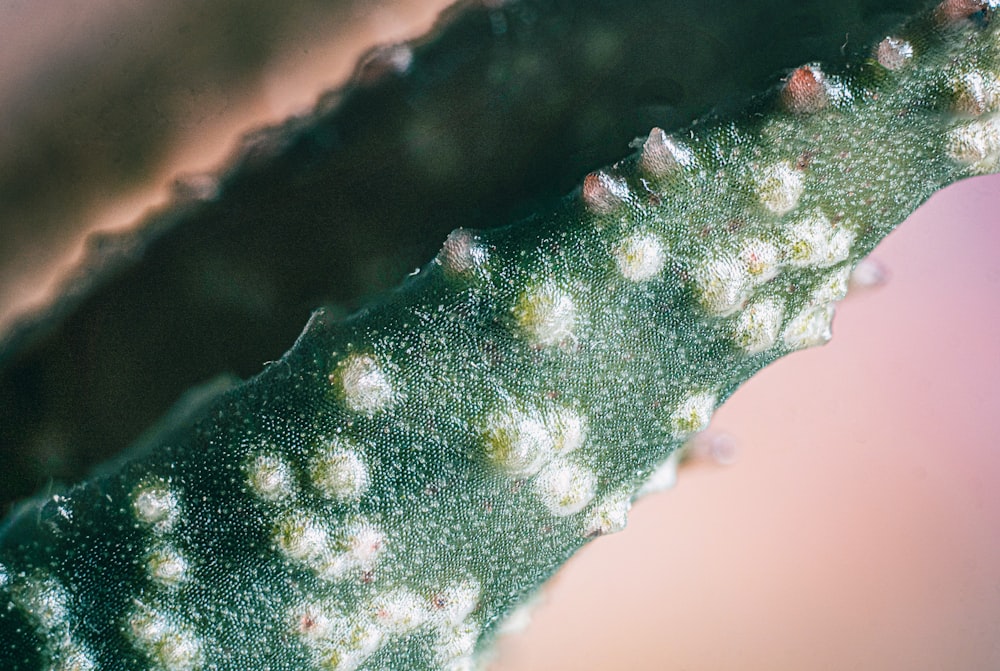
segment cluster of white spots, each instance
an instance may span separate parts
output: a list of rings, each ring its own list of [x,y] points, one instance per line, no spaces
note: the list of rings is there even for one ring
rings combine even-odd
[[[947,151],[954,160],[971,166],[976,172],[983,173],[990,172],[997,163],[1000,156],[1000,119],[995,117],[977,119],[956,127],[949,132],[947,139]]]
[[[554,460],[538,475],[533,484],[537,496],[550,513],[559,517],[571,515],[579,512],[590,503],[596,493],[597,477],[595,473],[585,466],[564,460]]]
[[[642,497],[655,493],[669,490],[676,486],[678,478],[678,469],[682,456],[682,449],[679,448],[672,451],[668,457],[659,465],[647,479],[640,489],[637,496]]]
[[[770,349],[775,343],[780,332],[785,312],[784,302],[776,298],[765,298],[751,303],[738,315],[734,328],[733,341],[749,354],[756,354]]]
[[[691,394],[682,401],[670,417],[671,425],[675,438],[682,439],[703,430],[708,426],[717,403],[716,395],[711,392],[703,391]]]
[[[75,627],[70,615],[71,595],[57,579],[47,574],[35,573],[12,584],[11,607],[17,607],[23,611],[39,635],[45,642],[42,653],[47,657],[51,671],[91,671],[97,668],[91,653],[74,638]]]
[[[311,478],[314,485],[325,497],[343,501],[359,499],[367,490],[370,483],[369,471],[358,451],[347,444],[338,440],[333,440],[324,446],[314,460],[311,467]]]
[[[146,655],[156,668],[165,671],[194,671],[203,665],[203,653],[201,644],[194,632],[166,614],[136,601],[135,606],[126,619],[124,631],[136,648]]]
[[[0,589],[4,589],[9,586],[11,579],[10,574],[6,566],[0,563]]]
[[[603,171],[597,171],[586,176],[582,187],[582,199],[587,208],[595,214],[608,214],[618,209],[629,198],[629,189],[624,180],[612,176]]]
[[[744,242],[735,256],[725,255],[717,257],[697,268],[693,273],[695,284],[702,307],[714,315],[721,316],[732,314],[743,306],[757,288],[774,278],[780,270],[780,253],[773,244],[759,239],[752,239]]]
[[[673,174],[693,164],[694,157],[690,149],[665,133],[662,129],[654,127],[643,143],[640,164],[642,170],[652,176],[661,177]]]
[[[832,304],[807,307],[790,320],[783,333],[783,341],[788,348],[795,350],[821,345],[829,341],[832,335],[831,326],[835,310]]]
[[[331,538],[326,528],[318,519],[300,512],[296,512],[281,517],[277,522],[274,534],[274,541],[279,550],[291,559],[317,567],[326,560],[331,551]]]
[[[785,250],[785,259],[790,265],[798,267],[814,267],[825,268],[841,262],[847,259],[855,239],[854,231],[844,226],[836,226],[824,215],[817,211],[810,214],[787,228],[785,232],[787,243]]]
[[[165,532],[170,530],[179,518],[181,513],[179,497],[168,485],[167,481],[157,478],[151,478],[140,483],[133,489],[131,494],[132,510],[137,521],[144,525],[151,527],[155,532]]]
[[[190,578],[190,565],[186,558],[175,548],[168,544],[158,544],[147,554],[146,565],[147,574],[153,582],[163,587],[172,588],[178,587]]]
[[[782,90],[781,101],[786,109],[795,114],[808,114],[817,112],[830,105],[831,95],[830,87],[824,74],[816,65],[807,65],[798,68],[789,75]]]
[[[319,519],[298,511],[281,516],[275,526],[273,536],[274,544],[286,557],[311,569],[321,578],[329,580],[339,580],[351,574],[371,570],[378,562],[385,550],[386,540],[383,531],[372,523],[363,519],[347,525],[335,534]]]
[[[246,466],[247,484],[253,493],[264,500],[273,502],[285,500],[291,498],[295,492],[295,480],[290,466],[278,455],[267,453],[253,455]]]
[[[971,71],[963,74],[951,82],[955,95],[954,105],[956,110],[962,113],[976,116],[995,111],[1000,107],[1000,79],[993,73],[984,73],[977,71]]]
[[[845,265],[830,273],[819,282],[811,297],[811,303],[814,305],[822,305],[836,302],[841,300],[847,295],[851,276],[851,269],[849,265]]]
[[[624,530],[627,524],[628,514],[631,507],[631,496],[626,492],[615,492],[604,497],[592,508],[587,517],[584,527],[583,535],[589,538],[606,535]]]
[[[486,454],[490,461],[496,465],[505,473],[513,477],[528,477],[537,473],[551,457],[555,448],[555,440],[552,433],[540,415],[526,413],[512,406],[504,410],[492,414],[487,420],[484,434]]]
[[[484,269],[489,257],[488,250],[472,232],[466,229],[459,228],[449,234],[435,259],[436,263],[442,266],[447,272],[459,275],[473,274]]]
[[[577,323],[577,311],[574,301],[568,293],[552,283],[546,283],[539,286],[531,287],[518,298],[513,310],[517,323],[532,343],[541,346],[552,346],[576,342],[575,330]]]
[[[877,45],[875,54],[877,62],[883,67],[891,71],[899,70],[911,60],[914,54],[914,49],[908,41],[890,36],[884,39]]]
[[[804,190],[803,173],[795,168],[792,164],[786,161],[782,161],[764,168],[758,173],[756,181],[756,193],[761,203],[769,210],[778,215],[782,215],[794,209],[798,204]]]
[[[613,254],[619,270],[626,279],[635,282],[645,282],[659,275],[666,263],[666,255],[664,247],[659,237],[651,233],[637,233],[626,238],[614,249]]]
[[[480,632],[479,626],[470,617],[479,604],[480,596],[479,582],[465,579],[429,596],[405,587],[393,587],[354,607],[349,615],[341,614],[334,605],[312,602],[293,607],[290,613],[292,631],[307,648],[311,649],[325,667],[339,671],[353,671],[393,639],[421,631],[433,634],[432,656],[441,668],[460,668],[453,665],[471,657]]]
[[[396,394],[384,369],[372,356],[355,352],[344,359],[330,376],[331,382],[339,388],[346,405],[350,411],[371,415],[390,406],[396,399]]]

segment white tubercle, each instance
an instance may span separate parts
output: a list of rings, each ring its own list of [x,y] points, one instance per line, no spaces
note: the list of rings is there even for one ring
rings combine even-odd
[[[169,488],[166,482],[158,478],[152,478],[141,483],[134,488],[131,493],[132,509],[135,517],[138,522],[151,527],[156,531],[161,532],[169,531],[180,516],[180,505],[177,494]]]
[[[338,385],[346,405],[351,411],[371,415],[390,406],[397,399],[394,390],[382,366],[370,354],[354,353],[342,361],[330,378],[333,383]]]
[[[675,438],[682,439],[707,428],[715,408],[717,400],[715,394],[707,391],[692,394],[686,397],[680,404],[671,416],[671,424]]]
[[[69,627],[69,616],[70,594],[62,584],[52,576],[41,574],[33,574],[13,586],[12,595],[12,603],[21,609],[37,627],[40,632],[47,634]]]
[[[563,460],[555,460],[539,473],[533,484],[539,499],[553,515],[562,517],[578,513],[592,500],[596,492],[597,478],[594,472],[584,466]]]
[[[717,316],[725,316],[733,313],[745,304],[754,287],[753,279],[746,270],[746,265],[736,258],[725,256],[708,261],[694,270],[694,281],[700,304],[708,312]]]
[[[344,534],[339,534],[331,547],[333,552],[322,558],[318,568],[319,575],[324,579],[333,580],[341,579],[353,573],[367,571],[373,569],[382,557],[386,547],[386,537],[381,529],[369,521],[362,520],[349,526]]]
[[[377,625],[385,632],[392,635],[401,635],[411,632],[425,623],[430,615],[426,602],[417,594],[408,589],[397,588],[376,597],[372,605],[372,616]]]
[[[552,443],[552,450],[556,455],[564,456],[580,448],[583,444],[586,437],[586,423],[585,418],[568,408],[563,407],[558,409],[545,421],[551,427]]]
[[[431,597],[432,620],[435,625],[441,627],[454,627],[466,620],[479,605],[481,593],[481,586],[477,580],[470,578],[453,584]]]
[[[481,632],[479,625],[473,622],[462,622],[455,626],[447,629],[439,630],[433,649],[433,655],[443,671],[473,671],[477,668],[473,654]]]
[[[202,667],[203,655],[200,642],[192,631],[174,621],[169,617],[137,601],[136,605],[127,618],[125,631],[135,647],[145,654],[156,668],[166,671],[193,671]]]
[[[659,275],[665,266],[666,256],[663,244],[657,236],[651,233],[637,233],[626,238],[615,249],[613,254],[619,270],[624,277],[630,281],[639,283],[648,281]]]
[[[269,501],[278,501],[290,498],[295,494],[295,484],[291,469],[281,457],[273,454],[261,453],[253,456],[246,465],[247,481],[250,491],[260,498]]]
[[[766,298],[751,303],[738,315],[734,329],[733,339],[735,343],[749,354],[756,354],[770,349],[775,343],[780,332],[785,310],[783,302],[775,298]]]
[[[290,610],[291,630],[304,644],[315,646],[333,637],[336,633],[344,628],[344,623],[339,614],[321,603],[309,602],[303,605],[297,604]]]
[[[167,588],[175,588],[188,580],[190,573],[189,563],[177,549],[167,544],[157,546],[149,552],[146,562],[147,574],[153,582]]]
[[[825,268],[841,262],[847,259],[855,239],[855,233],[844,226],[836,226],[820,212],[815,212],[790,226],[786,231],[788,243],[786,249],[786,259],[789,264],[796,267],[810,267]]]
[[[947,143],[947,151],[954,160],[971,166],[978,172],[985,172],[990,170],[992,165],[996,164],[1000,150],[1000,118],[994,117],[980,118],[953,128],[948,134]]]
[[[811,301],[813,305],[822,305],[836,302],[842,300],[848,293],[852,269],[847,265],[845,265],[840,268],[828,274],[818,285],[812,294]]]
[[[956,78],[952,83],[952,87],[955,93],[955,109],[963,113],[976,116],[995,111],[1000,107],[1000,81],[995,74],[976,71],[969,71]]]
[[[330,552],[330,538],[327,530],[319,521],[302,513],[293,513],[281,517],[277,522],[274,533],[274,541],[279,550],[289,558],[306,563],[317,569]]]
[[[588,515],[584,528],[584,536],[589,538],[606,535],[624,530],[627,524],[628,513],[631,507],[631,497],[626,493],[620,492],[606,496],[595,505]]]
[[[525,413],[513,407],[509,407],[506,411],[496,412],[488,418],[484,432],[485,450],[488,459],[506,474],[515,477],[527,477],[536,474],[552,456],[556,446],[556,442],[548,428],[541,418]]]
[[[334,440],[324,447],[316,457],[311,467],[311,476],[314,486],[325,496],[332,499],[345,501],[358,499],[367,491],[370,481],[368,467],[358,452],[340,441]]]
[[[743,243],[739,251],[739,259],[749,275],[751,283],[756,286],[762,285],[777,276],[780,269],[780,252],[774,244],[760,239],[754,238]]]
[[[831,329],[832,320],[834,315],[834,308],[832,304],[808,307],[792,319],[786,327],[783,334],[783,340],[786,346],[794,350],[807,348],[824,344],[830,340],[832,334]]]
[[[666,176],[674,173],[693,164],[694,158],[690,149],[665,133],[662,129],[654,127],[643,143],[640,164],[641,169],[649,175],[660,177]]]
[[[878,63],[887,69],[893,71],[898,70],[908,63],[912,58],[914,54],[913,47],[908,41],[890,36],[882,40],[878,45],[876,49],[876,59]]]
[[[472,274],[484,268],[489,258],[489,253],[487,249],[473,233],[467,229],[459,228],[449,234],[434,261],[440,265],[448,272],[458,275]]]
[[[575,342],[575,331],[577,320],[577,311],[572,297],[553,283],[546,283],[539,286],[530,288],[520,296],[514,308],[514,315],[521,329],[532,343],[542,346],[550,346],[559,345],[569,341]]]
[[[681,460],[682,450],[683,449],[679,448],[672,451],[665,461],[663,461],[649,477],[640,489],[637,496],[642,497],[655,493],[669,490],[676,486],[678,475],[678,468]]]
[[[803,173],[795,169],[793,165],[785,160],[766,167],[758,174],[756,186],[757,195],[761,203],[769,210],[775,214],[782,215],[794,209],[798,204],[804,190]]]

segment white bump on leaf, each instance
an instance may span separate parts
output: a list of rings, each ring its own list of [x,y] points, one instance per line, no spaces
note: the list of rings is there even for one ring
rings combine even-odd
[[[694,158],[689,148],[666,134],[662,129],[654,127],[642,145],[642,152],[640,162],[640,166],[643,171],[653,176],[661,177],[669,175],[689,166],[693,163]]]
[[[947,139],[947,151],[954,160],[971,166],[978,172],[985,172],[990,170],[992,165],[996,165],[1000,148],[1000,119],[991,116],[991,118],[979,119],[959,126],[951,130]]]
[[[487,422],[484,433],[486,456],[506,474],[515,477],[526,477],[537,473],[551,457],[556,446],[556,441],[546,425],[541,419],[525,413],[513,408],[506,412],[498,412],[491,415]]]
[[[151,526],[157,531],[165,531],[170,529],[176,521],[180,514],[180,506],[177,495],[170,489],[164,481],[157,479],[152,479],[139,484],[133,489],[131,497],[133,513],[139,522]]]
[[[320,577],[331,580],[341,579],[351,573],[371,570],[377,563],[385,551],[386,539],[382,530],[368,521],[362,520],[348,527],[346,531],[338,536],[331,546],[332,553],[324,557],[318,567]]]
[[[878,45],[876,49],[876,58],[879,64],[889,70],[895,71],[901,68],[913,57],[914,51],[912,46],[908,41],[890,36],[882,40]]]
[[[681,439],[703,430],[709,425],[717,400],[715,394],[708,392],[698,392],[690,395],[683,400],[671,416],[671,424],[675,438]]]
[[[592,499],[595,494],[597,483],[597,477],[592,471],[584,466],[561,460],[556,460],[551,463],[538,475],[533,484],[536,492],[541,501],[552,514],[560,517],[575,514],[584,508]]]
[[[706,311],[718,316],[724,316],[733,313],[743,305],[752,291],[754,284],[743,263],[733,257],[722,257],[710,261],[696,268],[694,272],[694,280],[700,303]]]
[[[847,259],[855,239],[854,232],[842,226],[835,226],[823,215],[817,212],[797,222],[788,228],[786,232],[788,243],[786,249],[786,260],[792,265],[798,267],[811,267],[826,268]]]
[[[594,506],[588,515],[584,530],[584,537],[596,537],[618,532],[624,530],[627,524],[628,513],[631,507],[631,497],[626,493],[619,492],[607,496]]]
[[[331,381],[339,385],[346,405],[352,411],[371,415],[391,405],[395,399],[394,391],[386,374],[375,359],[369,355],[356,353],[348,356],[331,376]]]
[[[200,643],[192,631],[179,625],[164,615],[136,601],[136,606],[127,619],[125,630],[135,646],[147,656],[156,668],[166,671],[193,671],[202,665],[202,652]]]
[[[264,500],[271,501],[277,501],[289,498],[294,494],[294,479],[290,468],[286,462],[278,456],[271,454],[257,454],[251,458],[246,468],[247,474],[247,483],[253,493]]]
[[[824,344],[831,338],[831,325],[834,314],[834,308],[832,304],[808,307],[792,319],[786,327],[783,334],[784,343],[791,349],[796,350]]]
[[[817,305],[822,305],[832,303],[841,300],[846,296],[848,292],[851,273],[851,268],[846,265],[832,272],[822,279],[813,293],[811,299],[812,304]]]
[[[481,590],[479,582],[474,579],[467,579],[451,585],[444,590],[434,595],[431,600],[433,622],[437,626],[446,628],[456,626],[465,620],[479,606]]]
[[[734,332],[733,338],[738,346],[750,354],[756,354],[770,349],[777,340],[784,317],[784,303],[776,298],[766,298],[749,304],[737,317]]]
[[[329,552],[330,541],[328,532],[318,520],[300,513],[294,513],[280,518],[274,532],[274,541],[277,547],[289,558],[314,565],[322,561]]]
[[[151,580],[164,587],[173,588],[185,582],[189,576],[189,563],[176,549],[165,544],[156,547],[148,554],[146,562],[147,572]]]
[[[568,408],[558,408],[546,421],[551,427],[551,433],[553,440],[552,451],[558,455],[566,455],[578,449],[582,446],[586,436],[586,423],[584,418]]]
[[[956,78],[952,83],[952,87],[955,93],[955,109],[960,112],[971,115],[978,116],[988,112],[996,111],[1000,103],[1000,81],[995,74],[989,73],[984,74],[977,71],[970,71]]]
[[[12,602],[27,614],[41,632],[46,633],[62,628],[68,628],[69,622],[68,617],[70,596],[63,585],[53,577],[41,574],[35,574],[16,584],[13,589]]]
[[[567,341],[575,341],[574,331],[577,318],[576,306],[571,296],[552,283],[547,283],[527,291],[520,296],[514,308],[514,315],[521,328],[533,343],[543,346],[559,345]]]
[[[803,174],[792,166],[789,162],[785,161],[768,166],[759,173],[756,186],[758,198],[765,207],[775,214],[782,215],[792,210],[797,206],[804,189]]]
[[[419,595],[407,589],[397,588],[376,597],[372,605],[372,611],[373,619],[382,630],[393,635],[399,635],[408,633],[419,627],[427,621],[429,615],[429,611],[425,602]]]
[[[676,485],[678,477],[678,469],[681,459],[682,453],[682,449],[679,448],[672,451],[665,461],[660,464],[647,479],[638,492],[639,497],[671,489]]]
[[[488,250],[471,231],[460,228],[451,232],[446,239],[442,248],[434,260],[447,271],[454,274],[461,275],[473,273],[485,266],[489,256]]]
[[[665,266],[666,256],[663,245],[658,237],[650,233],[643,233],[630,236],[621,242],[614,252],[614,257],[621,274],[627,279],[634,282],[645,282],[659,275]]]
[[[369,474],[367,466],[357,452],[333,442],[329,445],[317,456],[312,465],[311,472],[312,482],[319,491],[329,498],[340,500],[357,500],[369,487]]]
[[[740,247],[739,258],[750,276],[752,284],[761,285],[774,278],[780,270],[780,253],[776,246],[768,242],[755,238],[747,241]]]

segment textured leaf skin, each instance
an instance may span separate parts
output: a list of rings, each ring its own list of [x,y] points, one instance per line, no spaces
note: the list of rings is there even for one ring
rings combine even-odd
[[[933,191],[966,175],[995,170],[1000,149],[997,33],[989,7],[949,0],[878,47],[872,60],[837,78],[811,65],[791,73],[781,88],[737,121],[710,120],[672,138],[654,130],[637,155],[587,178],[581,190],[554,211],[490,232],[455,231],[436,259],[383,301],[342,322],[318,311],[292,350],[254,379],[205,402],[156,439],[156,449],[66,493],[25,507],[5,525],[0,540],[0,659],[11,669],[465,669],[479,664],[501,621],[590,538],[619,529],[638,489],[744,380],[782,354],[827,341],[834,302],[842,297],[850,268]]]

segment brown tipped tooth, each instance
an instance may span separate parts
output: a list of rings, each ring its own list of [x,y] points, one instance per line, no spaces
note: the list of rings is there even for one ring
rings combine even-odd
[[[603,171],[598,171],[589,174],[585,177],[582,189],[582,197],[587,208],[596,214],[608,214],[622,206],[628,195],[628,187],[622,180],[615,178]]]
[[[795,114],[807,114],[819,111],[828,106],[830,102],[830,98],[823,81],[823,73],[812,66],[803,66],[793,71],[786,81],[781,96],[782,103],[787,110]]]

